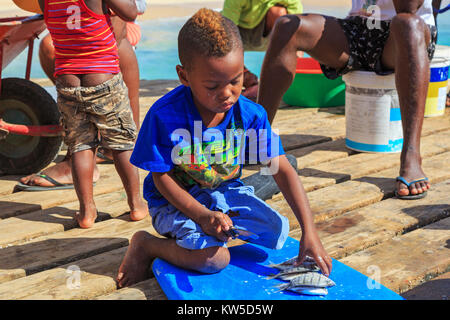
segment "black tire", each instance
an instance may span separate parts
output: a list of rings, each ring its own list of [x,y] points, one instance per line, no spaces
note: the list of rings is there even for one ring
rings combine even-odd
[[[9,123],[14,124],[39,125],[50,125],[59,124],[60,114],[56,103],[52,96],[44,89],[38,85],[25,79],[15,78],[7,78],[1,80],[0,109],[0,118]],[[41,170],[51,163],[57,155],[61,147],[63,139],[62,136],[52,137],[35,137],[12,134],[8,134],[6,139],[0,140],[0,172],[3,174],[12,174],[19,175],[35,173]]]

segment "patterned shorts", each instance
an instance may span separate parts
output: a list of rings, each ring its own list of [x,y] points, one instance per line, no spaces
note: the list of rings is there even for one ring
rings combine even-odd
[[[56,85],[58,96],[58,107],[62,115],[61,120],[65,134],[65,142],[72,153],[94,148],[100,145],[106,148],[116,150],[132,150],[137,136],[137,129],[133,118],[128,96],[128,91],[123,81],[121,72],[109,80],[97,86],[91,87],[64,87]]]
[[[327,78],[334,79],[351,71],[359,70],[372,71],[379,75],[387,75],[395,72],[392,70],[384,69],[381,62],[381,59],[384,47],[389,36],[390,25],[390,21],[380,21],[380,26],[372,29],[367,27],[370,23],[367,18],[356,16],[343,19],[337,19],[343,30],[348,40],[350,49],[350,55],[346,66],[339,70],[321,64],[322,71]],[[437,38],[437,30],[435,26],[428,25],[430,30],[431,38],[427,51],[430,62],[433,57]]]

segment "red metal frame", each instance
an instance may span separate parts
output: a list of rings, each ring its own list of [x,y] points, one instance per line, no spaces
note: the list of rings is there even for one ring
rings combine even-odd
[[[39,126],[23,125],[11,124],[4,121],[0,118],[0,130],[2,130],[12,134],[26,135],[29,136],[44,136],[48,137],[57,136],[61,135],[62,131],[62,127],[58,125],[45,125]]]
[[[25,79],[30,80],[31,67],[34,45],[34,41],[43,30],[45,30],[45,25],[42,18],[38,16],[5,18],[0,19],[0,94],[1,92],[1,84],[3,64],[4,58],[8,60],[20,54],[24,47],[22,46],[13,46],[21,41],[28,41],[28,54],[25,75]],[[52,125],[34,126],[11,124],[4,121],[0,117],[0,131],[4,134],[10,133],[22,135],[35,136],[57,136],[62,134],[62,127],[58,125]],[[31,29],[31,26],[35,26],[35,29]]]

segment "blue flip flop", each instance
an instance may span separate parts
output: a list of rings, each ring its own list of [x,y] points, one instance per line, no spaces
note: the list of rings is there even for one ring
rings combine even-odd
[[[395,190],[395,195],[398,199],[407,200],[412,200],[421,199],[427,196],[427,191],[423,192],[419,194],[411,195],[413,194],[405,195],[403,196],[398,194],[397,190]],[[399,181],[406,185],[409,188],[410,185],[419,182],[424,181],[428,181],[430,180],[426,177],[425,177],[408,182],[406,179],[400,176],[399,175],[396,179],[396,181]]]
[[[16,191],[41,191],[58,190],[73,189],[75,185],[71,184],[63,184],[48,176],[39,172],[35,175],[46,180],[53,184],[53,186],[43,186],[27,185],[20,182],[19,181],[15,187]],[[93,184],[95,187],[95,182]]]

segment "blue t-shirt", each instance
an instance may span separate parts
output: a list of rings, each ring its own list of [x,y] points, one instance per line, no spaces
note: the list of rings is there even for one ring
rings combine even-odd
[[[174,176],[188,191],[194,185],[199,185],[203,188],[214,189],[224,181],[240,178],[243,163],[253,164],[266,162],[272,158],[284,154],[279,136],[272,132],[265,109],[261,106],[242,96],[238,100],[226,114],[223,120],[218,126],[211,128],[206,128],[203,124],[200,114],[194,104],[190,88],[182,85],[162,97],[151,107],[144,120],[139,132],[135,147],[130,160],[133,165],[150,172],[144,180],[144,198],[148,201],[150,208],[167,203],[166,199],[159,193],[154,184],[151,172],[167,172],[172,170]]]

